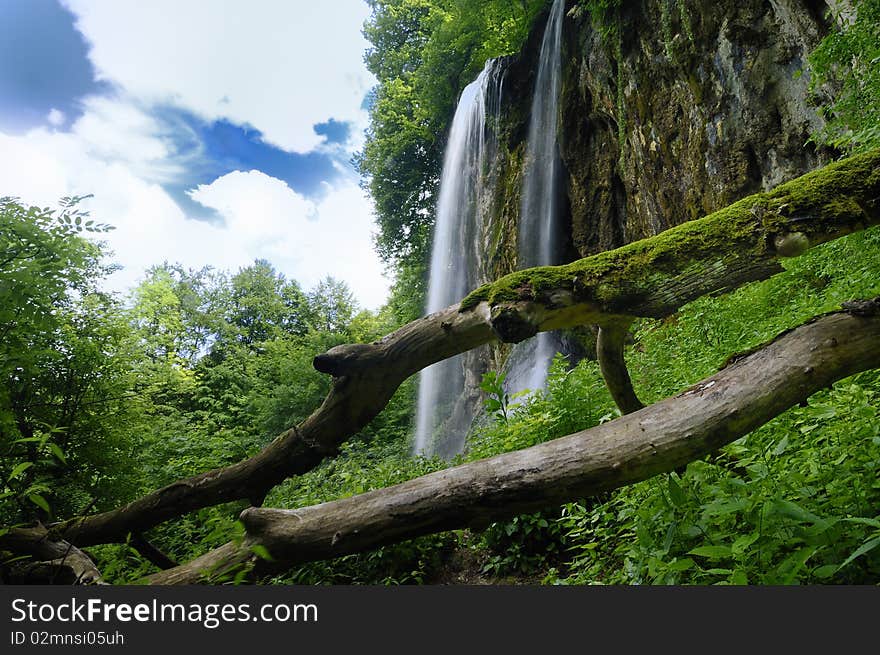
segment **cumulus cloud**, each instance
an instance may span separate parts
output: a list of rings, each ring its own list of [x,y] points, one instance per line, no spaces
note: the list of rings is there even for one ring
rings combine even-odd
[[[225,221],[223,225],[188,219],[161,185],[141,178],[126,161],[104,159],[92,153],[90,139],[77,133],[60,133],[39,129],[22,136],[0,135],[0,195],[16,195],[27,203],[54,207],[61,196],[95,194],[82,205],[91,211],[94,219],[112,224],[116,229],[101,236],[115,253],[114,260],[125,266],[110,279],[111,288],[122,292],[138,281],[149,266],[165,261],[178,262],[188,267],[212,266],[233,271],[262,257],[270,261],[277,269],[307,289],[329,274],[347,283],[363,307],[377,309],[387,297],[388,283],[371,245],[372,215],[369,201],[353,180],[331,189],[320,202],[311,201],[291,190],[285,183],[258,171],[230,173],[191,192],[194,200],[217,211]]]
[[[286,184],[259,171],[234,172],[219,178],[210,185],[202,185],[191,194],[197,202],[216,210],[224,217],[228,229],[240,239],[238,246],[250,252],[259,253],[284,271],[295,271],[293,277],[306,287],[311,287],[328,274],[345,281],[366,307],[376,308],[383,302],[388,290],[388,283],[382,276],[382,268],[372,248],[372,219],[369,201],[355,182],[350,181],[326,194],[320,202],[313,202],[294,192]]]
[[[224,0],[197,3],[172,0],[64,0],[77,17],[76,25],[90,44],[89,56],[100,79],[114,83],[133,96],[158,104],[172,103],[189,109],[207,120],[225,118],[238,123],[249,123],[262,132],[267,141],[288,150],[307,153],[324,140],[312,127],[331,118],[364,126],[362,99],[374,82],[362,63],[366,43],[359,31],[370,10],[362,0],[259,2]]]
[[[94,194],[84,205],[96,219],[117,228],[103,236],[124,268],[111,278],[112,289],[124,291],[139,280],[147,267],[169,260],[190,267],[212,266],[233,271],[262,257],[307,289],[327,275],[346,281],[363,307],[377,309],[387,297],[388,283],[372,247],[372,210],[351,169],[343,164],[363,141],[364,113],[360,102],[373,81],[361,63],[365,44],[359,30],[369,10],[361,0],[254,2],[222,1],[180,3],[175,0],[63,0],[76,17],[76,25],[90,44],[89,57],[102,84],[99,91],[78,99],[76,115],[52,108],[42,126],[19,135],[0,134],[0,195],[15,195],[30,204],[54,207],[61,196]],[[286,153],[252,141],[250,126]],[[195,220],[203,207],[215,211],[220,220]]]
[[[56,108],[52,108],[49,112],[47,116],[47,122],[54,127],[59,127],[63,125],[66,121],[66,117],[63,112]]]

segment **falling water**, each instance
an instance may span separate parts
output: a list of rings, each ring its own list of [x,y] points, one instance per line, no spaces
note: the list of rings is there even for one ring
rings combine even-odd
[[[436,312],[460,300],[481,282],[479,268],[484,212],[489,192],[483,182],[484,164],[493,153],[486,125],[487,116],[497,118],[500,105],[502,74],[495,60],[489,60],[477,79],[463,90],[454,117],[445,153],[436,212],[435,231],[430,268],[427,313]],[[433,365],[423,371],[420,377],[415,446],[415,453],[451,457],[462,450],[465,437],[473,417],[473,409],[469,407],[467,389],[473,386],[473,380],[466,380],[468,373],[465,358],[460,355]]]
[[[555,0],[544,32],[532,104],[526,154],[518,239],[518,269],[559,263],[559,159],[557,140],[558,104],[561,70],[561,35],[565,0]],[[545,384],[550,362],[559,346],[559,338],[552,333],[542,332],[535,337],[516,346],[509,357],[507,367],[507,388],[510,392],[541,389]]]

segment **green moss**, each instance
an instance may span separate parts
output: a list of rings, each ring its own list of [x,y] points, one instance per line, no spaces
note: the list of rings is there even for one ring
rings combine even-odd
[[[590,13],[592,26],[598,31],[603,38],[606,38],[616,31],[619,31],[619,15],[623,4],[623,0],[583,0],[582,4]]]
[[[864,216],[864,210],[851,196],[871,197],[871,188],[876,190],[880,182],[880,148],[871,151],[842,160],[777,187],[769,196],[768,208],[782,222],[793,219],[812,219],[802,229],[809,237],[811,232],[821,232],[829,226],[859,224]]]
[[[676,3],[678,8],[681,21],[682,28],[689,43],[693,44],[695,41],[695,36],[693,26],[693,19],[686,1],[678,0]]]
[[[693,100],[695,105],[699,106],[702,104],[703,96],[702,86],[695,74],[691,72],[687,74],[687,83],[692,94]]]
[[[660,0],[660,22],[664,48],[669,61],[674,62],[675,58],[675,54],[673,48],[673,39],[672,20],[670,4],[672,0]]]
[[[751,256],[757,258],[775,257],[772,246],[775,235],[790,232],[793,220],[798,230],[810,236],[849,231],[864,220],[864,212],[851,196],[869,197],[880,184],[880,149],[840,161],[784,184],[769,192],[752,195],[703,218],[685,223],[655,236],[561,266],[541,267],[518,271],[475,290],[460,303],[460,311],[468,311],[484,300],[492,304],[520,301],[538,301],[552,307],[552,293],[568,290],[581,302],[618,303],[651,291],[659,280],[681,275],[699,275],[727,257]],[[825,240],[810,238],[812,244]]]

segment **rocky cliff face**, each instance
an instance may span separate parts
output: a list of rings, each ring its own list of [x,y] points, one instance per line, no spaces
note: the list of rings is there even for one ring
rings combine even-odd
[[[808,143],[809,135],[822,124],[810,100],[807,75],[800,74],[807,56],[830,27],[823,17],[826,3],[809,0],[736,1],[644,0],[623,3],[621,38],[603,33],[579,2],[568,2],[564,24],[563,79],[558,140],[565,172],[564,199],[565,244],[559,261],[571,260],[649,236],[687,220],[695,219],[745,196],[801,174],[823,163],[829,156]],[[516,268],[516,237],[522,162],[533,82],[543,24],[540,20],[522,53],[508,61],[499,131],[502,148],[491,174],[496,187],[486,234],[485,277],[492,278]]]
[[[649,236],[688,220],[698,218],[746,196],[802,174],[826,162],[831,156],[808,143],[810,134],[822,125],[810,97],[807,76],[801,74],[807,56],[831,27],[824,19],[825,3],[812,0],[643,0],[623,3],[620,38],[595,24],[578,0],[568,0],[563,28],[563,69],[558,138],[564,181],[561,188],[562,230],[559,264]],[[501,111],[494,126],[498,147],[484,181],[494,192],[485,196],[481,279],[486,282],[521,267],[516,261],[523,165],[531,103],[545,17],[538,21],[522,52],[498,63],[506,68],[502,89]],[[487,368],[501,369],[510,348],[503,345],[471,355],[465,365],[470,381],[461,401],[474,413],[479,412],[479,378]],[[591,333],[563,336],[563,345],[574,359],[590,352]]]

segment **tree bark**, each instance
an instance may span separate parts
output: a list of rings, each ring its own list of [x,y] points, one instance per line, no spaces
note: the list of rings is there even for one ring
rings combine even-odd
[[[0,536],[0,550],[7,550],[17,555],[24,554],[29,555],[30,559],[14,563],[5,567],[4,578],[7,583],[16,584],[69,584],[92,585],[104,584],[102,577],[94,563],[83,551],[66,541],[54,539],[46,528],[39,524],[34,527],[9,529],[6,533]]]
[[[597,358],[601,373],[612,398],[622,414],[629,414],[644,407],[634,391],[624,357],[625,340],[628,333],[628,323],[617,325],[607,325],[600,328],[597,339]]]
[[[134,534],[129,543],[139,554],[154,565],[161,569],[169,569],[177,566],[179,564],[155,546],[141,534]]]
[[[525,449],[439,471],[401,484],[352,497],[295,510],[249,508],[240,515],[248,533],[243,545],[229,544],[183,566],[150,576],[153,584],[189,583],[204,579],[206,567],[214,571],[227,571],[238,565],[256,565],[258,571],[276,570],[306,561],[336,557],[427,534],[490,522],[589,496],[649,478],[697,459],[744,435],[837,380],[867,369],[880,367],[880,298],[820,318],[790,331],[757,350],[736,359],[717,374],[668,399],[591,429]],[[270,562],[258,561],[251,555],[254,543],[265,547],[274,559]]]
[[[780,257],[796,256],[808,248],[880,222],[880,149],[830,165],[783,185],[768,193],[757,194],[702,219],[686,223],[649,239],[562,266],[522,270],[478,289],[458,304],[415,321],[374,343],[339,346],[314,359],[317,370],[334,376],[333,387],[321,406],[306,421],[282,434],[254,457],[230,466],[183,479],[118,509],[91,516],[74,518],[53,527],[59,536],[81,545],[123,541],[129,533],[142,532],[166,520],[203,507],[241,499],[262,499],[267,491],[289,477],[312,469],[325,457],[336,453],[341,443],[364,427],[383,409],[403,380],[431,364],[494,340],[517,342],[542,331],[587,324],[614,325],[638,316],[658,317],[670,314],[689,301],[706,294],[724,291],[780,272]]]

